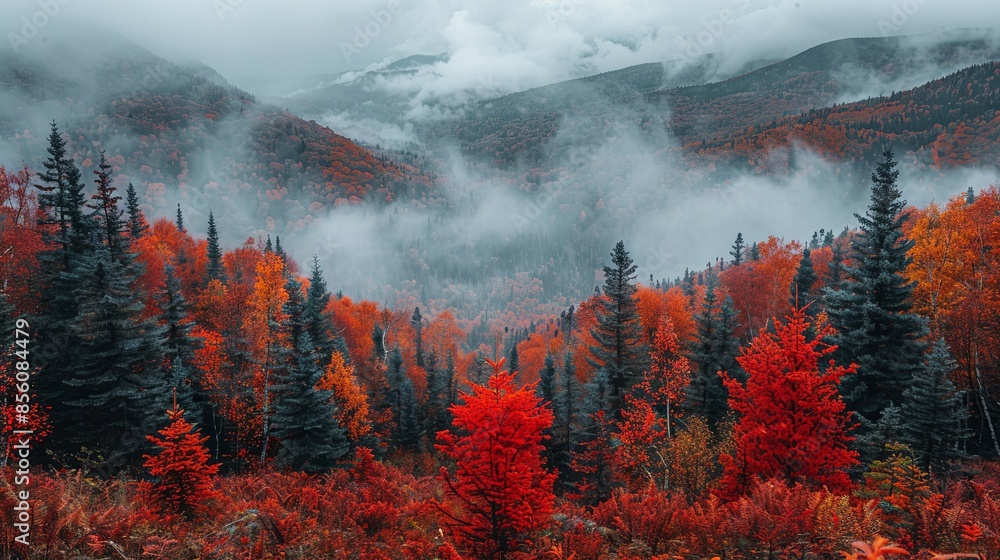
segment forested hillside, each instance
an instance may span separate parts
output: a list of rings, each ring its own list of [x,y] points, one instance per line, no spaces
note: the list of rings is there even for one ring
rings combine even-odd
[[[134,183],[148,212],[164,215],[178,203],[207,212],[206,199],[219,200],[216,210],[226,209],[220,219],[245,233],[256,230],[269,219],[290,230],[298,230],[339,204],[384,203],[397,199],[416,200],[434,198],[433,180],[419,166],[419,160],[397,154],[397,158],[359,146],[322,126],[301,119],[274,106],[258,103],[253,96],[232,86],[206,66],[173,64],[121,39],[86,40],[81,43],[58,43],[33,56],[4,54],[0,64],[0,90],[7,100],[0,112],[0,134],[21,159],[34,166],[40,165],[49,120],[58,118],[67,134],[70,154],[86,172],[93,171],[102,148],[121,181]],[[62,62],[53,65],[51,56]]]
[[[370,118],[403,118],[414,99],[378,87],[446,62],[447,56],[414,56],[357,73],[326,74],[282,107],[261,102],[204,65],[169,62],[119,38],[33,42],[21,56],[0,54],[0,516],[0,557],[30,559],[140,559],[829,560],[995,558],[1000,540],[1000,187],[989,180],[1000,166],[1000,54],[990,32],[848,40],[825,43],[786,60],[731,68],[714,55],[686,64],[647,64],[459,106],[405,128],[417,140],[403,152],[362,145],[291,111],[357,109]],[[930,201],[928,183],[947,195]]]
[[[31,473],[30,549],[14,542],[15,519],[6,517],[4,553],[39,558],[65,555],[190,558],[696,558],[727,557],[824,558],[866,550],[987,554],[1000,548],[1000,479],[995,400],[1000,384],[996,303],[1000,298],[1000,193],[994,185],[956,195],[943,206],[906,207],[891,151],[885,152],[872,178],[870,202],[857,230],[817,231],[809,242],[737,237],[727,258],[674,282],[641,282],[626,246],[619,242],[605,260],[599,292],[552,315],[524,312],[470,322],[457,308],[430,312],[419,299],[392,305],[348,298],[317,263],[295,263],[277,238],[252,239],[226,249],[213,215],[206,224],[146,218],[136,196],[101,155],[88,178],[67,150],[67,137],[53,124],[41,170],[2,170],[2,279],[5,461]],[[4,478],[2,516],[18,510],[14,483]],[[24,458],[24,429],[30,429],[31,465]],[[511,291],[510,297],[528,303],[541,295]],[[470,343],[493,335],[493,345]]]
[[[713,83],[689,83],[691,73],[699,68],[693,64],[672,78],[662,68],[636,67],[628,74],[616,75],[613,86],[595,78],[590,88],[585,80],[507,96],[483,103],[463,118],[442,123],[439,128],[453,136],[468,156],[484,159],[505,167],[519,161],[544,167],[562,163],[566,146],[558,140],[560,130],[572,138],[600,138],[607,129],[626,122],[647,131],[649,143],[661,149],[673,148],[671,138],[685,146],[723,144],[732,137],[765,144],[771,140],[766,131],[785,121],[836,109],[835,105],[867,96],[865,92],[892,84],[905,91],[968,65],[968,61],[988,62],[1000,56],[989,34],[978,40],[960,36],[924,49],[911,38],[846,39],[820,45],[788,59]],[[926,111],[916,107],[900,107],[899,133],[927,120]],[[692,168],[730,163],[729,152],[719,157],[691,159]],[[866,166],[874,164],[876,153],[868,148],[862,150]],[[980,94],[972,91],[955,91],[965,101]],[[937,77],[927,73],[930,67],[943,70]]]
[[[1000,107],[1000,63],[994,62],[967,68],[914,89],[887,96],[838,105],[776,120],[770,125],[749,127],[745,130],[690,144],[684,147],[692,154],[688,159],[693,166],[722,162],[743,165],[745,169],[760,172],[774,171],[767,166],[790,165],[788,158],[775,160],[766,156],[776,150],[801,144],[835,161],[848,163],[867,162],[883,140],[889,138],[918,162],[936,169],[969,165],[997,165],[1000,161],[996,148],[998,135],[996,114]]]

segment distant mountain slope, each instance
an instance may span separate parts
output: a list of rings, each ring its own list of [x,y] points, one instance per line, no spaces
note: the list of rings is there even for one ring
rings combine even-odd
[[[387,81],[413,75],[445,59],[446,55],[414,55],[372,69],[312,76],[304,78],[291,86],[292,90],[283,96],[266,98],[269,102],[288,109],[307,118],[320,118],[326,115],[347,112],[355,119],[374,119],[391,123],[399,122],[408,109],[411,97],[384,87]]]
[[[657,88],[655,65],[629,69],[603,81],[597,77],[571,85],[558,84],[489,101],[463,117],[434,126],[436,136],[453,139],[468,156],[503,166],[519,161],[540,165],[562,156],[560,144],[552,142],[563,129],[571,128],[576,138],[600,135],[600,131],[615,122],[632,122],[652,132],[664,129],[684,143],[730,134],[815,108],[861,98],[883,91],[908,89],[969,65],[1000,59],[1000,43],[993,32],[972,30],[946,35],[841,40],[820,45],[784,61],[768,65],[719,82],[695,85],[672,83],[668,78]],[[696,69],[693,76],[682,73],[670,78],[688,82],[700,73]]]
[[[763,173],[773,166],[788,166],[787,151],[777,150],[785,157],[775,156],[775,149],[785,148],[797,143],[807,146],[835,161],[869,162],[885,142],[906,149],[914,162],[938,168],[966,165],[1000,166],[1000,61],[969,67],[911,90],[807,112],[803,114],[779,119],[772,124],[689,144],[683,148],[692,167],[721,162],[734,163]]]
[[[104,149],[116,167],[119,183],[132,181],[155,212],[168,213],[172,204],[194,205],[196,199],[217,199],[217,208],[231,204],[229,219],[243,218],[245,224],[260,224],[262,216],[296,229],[322,215],[333,205],[432,196],[431,180],[411,162],[396,161],[360,146],[318,124],[256,101],[253,96],[226,83],[217,73],[202,65],[177,65],[122,41],[88,48],[59,44],[45,46],[27,56],[6,56],[0,59],[0,135],[5,147],[34,167],[39,165],[50,120],[57,120],[61,130],[69,134],[73,155],[88,181],[100,149]]]

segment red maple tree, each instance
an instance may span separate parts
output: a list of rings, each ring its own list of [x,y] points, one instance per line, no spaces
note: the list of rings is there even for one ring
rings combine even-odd
[[[220,493],[215,489],[213,479],[220,467],[216,464],[209,464],[209,453],[204,444],[210,438],[200,436],[195,427],[184,419],[183,410],[178,408],[175,400],[173,409],[166,411],[171,424],[159,431],[162,439],[152,436],[146,438],[161,449],[157,455],[146,455],[144,464],[156,481],[146,485],[147,494],[166,512],[179,513],[189,517],[194,517],[208,512],[211,501],[220,497]]]
[[[756,479],[780,478],[791,484],[800,483],[813,487],[825,486],[833,492],[846,492],[852,487],[845,469],[858,463],[857,453],[847,448],[853,438],[846,433],[852,426],[851,417],[839,395],[837,385],[842,377],[856,370],[856,365],[838,366],[832,360],[824,371],[819,371],[819,359],[833,352],[837,347],[821,343],[833,331],[829,325],[823,325],[809,341],[806,334],[812,322],[802,309],[795,309],[784,324],[776,320],[774,333],[762,332],[737,360],[749,376],[745,386],[721,372],[730,395],[729,404],[741,417],[735,428],[736,453],[720,457],[725,468],[721,493],[730,497],[745,494]]]
[[[440,508],[458,544],[481,558],[508,558],[525,536],[549,523],[554,503],[553,484],[556,476],[546,470],[542,456],[544,432],[553,423],[553,414],[536,395],[533,383],[517,389],[513,383],[513,375],[502,369],[504,358],[496,361],[487,360],[494,372],[486,385],[471,384],[472,393],[465,396],[463,404],[452,406],[453,425],[462,435],[446,431],[438,431],[436,448],[457,463],[453,474],[443,467],[440,472],[448,499]]]

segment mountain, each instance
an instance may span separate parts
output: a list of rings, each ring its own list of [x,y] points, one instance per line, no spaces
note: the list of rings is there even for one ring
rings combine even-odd
[[[434,64],[447,60],[447,55],[415,55],[391,62],[372,66],[363,70],[307,76],[285,87],[290,90],[279,97],[265,98],[270,102],[307,118],[321,119],[325,116],[348,113],[353,121],[371,119],[387,123],[401,123],[404,119],[413,96],[385,87],[388,81],[416,77],[419,73],[433,71]]]
[[[432,179],[419,169],[416,158],[369,150],[326,128],[265,103],[226,82],[221,76],[203,65],[171,63],[119,38],[85,39],[34,45],[20,55],[0,54],[0,150],[8,161],[24,160],[30,167],[39,168],[50,121],[55,120],[69,137],[72,154],[88,181],[102,149],[115,167],[118,184],[134,183],[150,213],[170,216],[176,204],[206,215],[210,206],[243,235],[257,230],[268,218],[279,228],[300,229],[335,205],[433,197]]]
[[[765,172],[774,167],[787,167],[789,150],[780,150],[796,144],[804,145],[835,161],[868,163],[880,152],[883,144],[890,143],[905,150],[911,157],[912,162],[936,168],[972,165],[1000,167],[1000,61],[969,67],[911,90],[810,111],[802,114],[779,119],[769,125],[717,136],[708,140],[692,143],[684,147],[689,164],[694,167],[722,161],[744,167],[749,171]]]
[[[558,140],[562,131],[571,131],[575,140],[600,137],[601,131],[616,123],[632,123],[650,132],[650,140],[666,150],[678,142],[685,144],[735,133],[817,108],[913,87],[968,66],[1000,59],[1000,43],[992,30],[968,30],[924,36],[846,39],[820,45],[790,58],[718,82],[695,84],[704,73],[697,69],[690,73],[664,74],[687,84],[672,83],[669,78],[657,87],[657,66],[634,67],[604,79],[598,77],[507,96],[481,103],[462,117],[431,126],[435,137],[456,142],[467,157],[507,167],[519,161],[537,165],[553,164],[565,157],[565,148]]]
[[[346,127],[368,142],[375,143],[380,137],[392,141],[377,128],[392,127],[412,129],[409,139],[412,145],[433,145],[441,132],[455,133],[450,127],[433,126],[410,117],[418,95],[422,95],[420,76],[432,79],[438,71],[434,66],[447,60],[447,55],[437,55],[417,55],[356,71],[305,77],[291,85],[292,93],[267,100],[306,118],[335,122]],[[548,125],[533,118],[534,114],[548,115],[567,107],[618,100],[666,88],[698,84],[748,71],[762,66],[772,61],[755,61],[735,70],[728,69],[722,57],[707,54],[689,62],[679,60],[642,64],[497,97],[497,86],[486,79],[472,91],[440,99],[419,99],[422,105],[440,104],[455,112],[479,115],[484,107],[492,110],[487,118],[503,122],[508,127],[520,128],[537,125],[540,130]],[[473,116],[468,126],[474,129],[476,122]]]

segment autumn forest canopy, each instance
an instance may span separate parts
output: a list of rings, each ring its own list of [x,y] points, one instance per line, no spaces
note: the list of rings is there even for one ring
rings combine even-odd
[[[1000,69],[989,40],[941,42],[927,57],[952,72],[902,92],[842,104],[844,67],[902,75],[916,71],[900,44],[875,39],[824,45],[791,59],[711,82],[703,67],[672,75],[668,66],[645,65],[588,78],[586,94],[569,82],[473,104],[414,130],[457,143],[422,150],[357,143],[308,118],[308,107],[334,102],[319,95],[291,97],[286,111],[232,86],[206,68],[176,65],[137,49],[86,62],[120,77],[102,93],[77,93],[82,78],[19,60],[0,66],[2,92],[47,114],[44,126],[0,109],[0,135],[15,137],[18,152],[0,163],[0,439],[4,451],[0,503],[4,558],[708,559],[713,558],[993,558],[1000,539],[1000,186],[958,182],[956,170],[997,164]],[[811,221],[799,239],[732,231],[704,265],[687,261],[687,239],[661,235],[667,203],[713,199],[756,180],[810,181],[795,158],[838,176],[843,192],[808,191],[803,206],[823,207],[832,197],[858,211],[847,228]],[[734,226],[710,214],[682,222],[687,235],[699,239]]]

